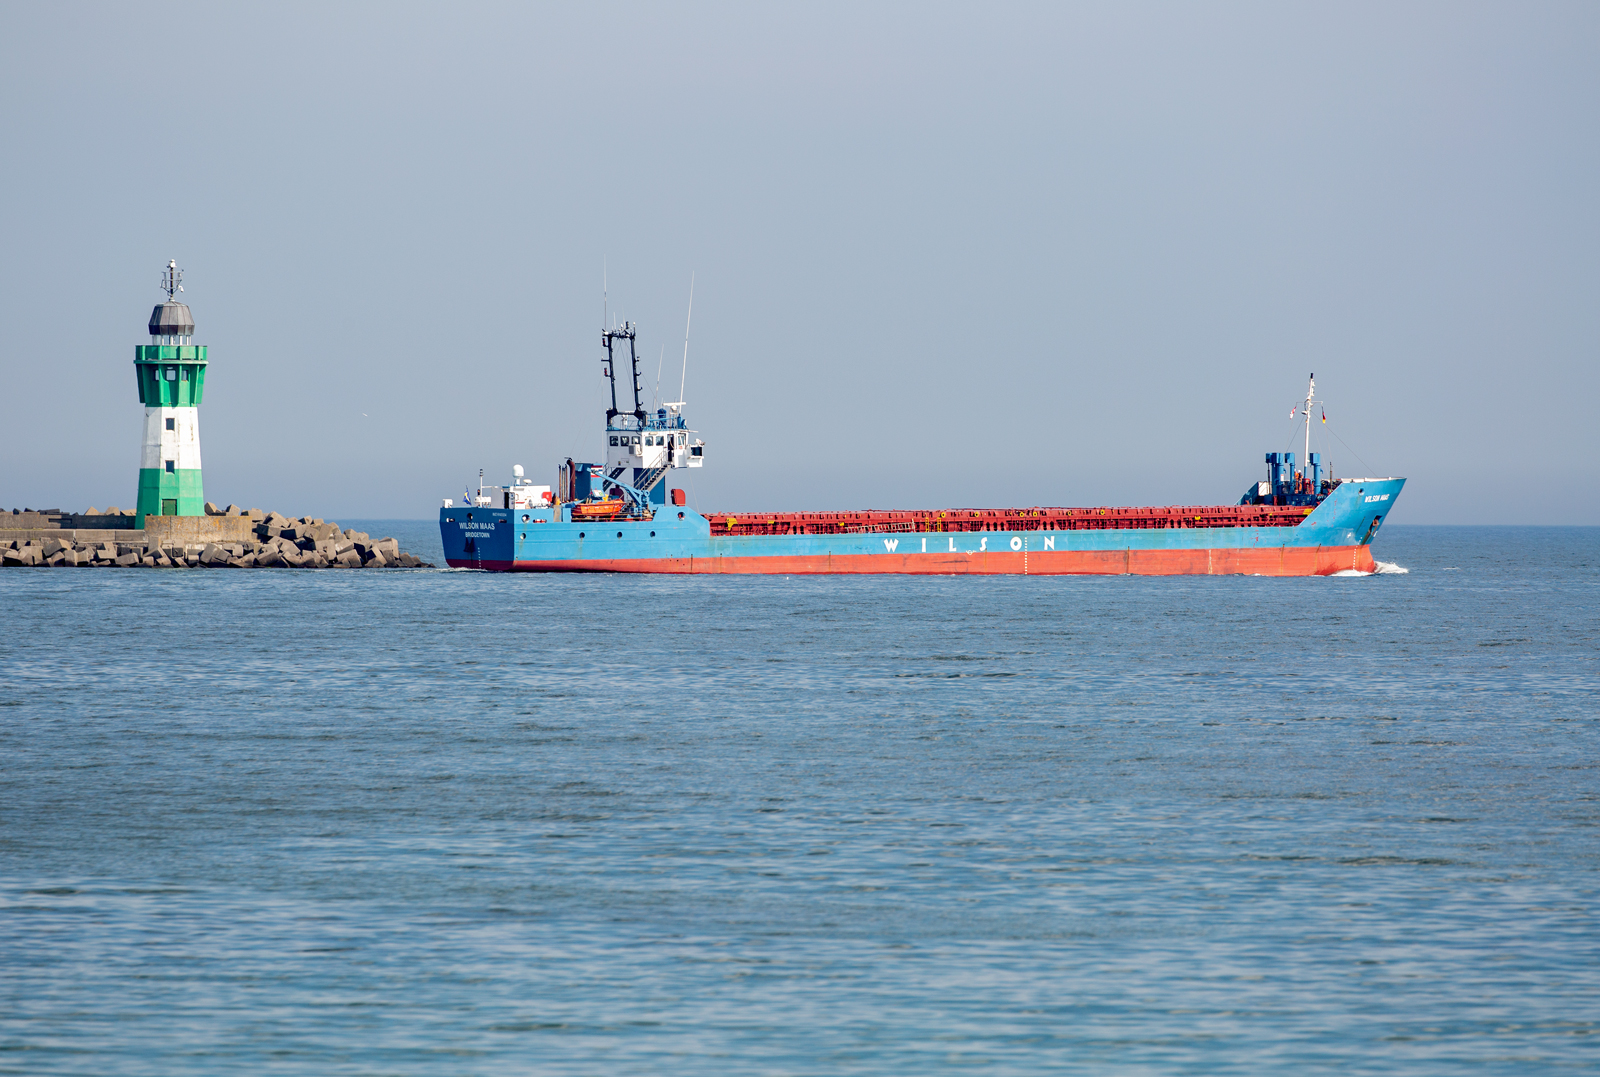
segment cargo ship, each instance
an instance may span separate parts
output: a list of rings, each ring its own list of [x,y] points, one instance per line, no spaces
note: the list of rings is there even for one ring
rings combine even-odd
[[[1148,507],[1059,507],[811,512],[698,512],[669,480],[673,472],[705,466],[705,443],[686,424],[683,401],[644,408],[634,324],[625,322],[601,333],[612,402],[606,413],[604,461],[559,464],[554,487],[530,484],[520,464],[504,485],[485,485],[480,470],[477,489],[442,501],[439,528],[449,566],[496,571],[575,572],[829,574],[1236,574],[1296,576],[1375,572],[1371,544],[1405,484],[1403,477],[1335,478],[1310,446],[1312,408],[1318,406],[1313,373],[1305,400],[1291,407],[1291,420],[1304,408],[1305,448],[1299,462],[1292,451],[1266,453],[1266,478],[1253,481],[1237,503]],[[618,408],[617,373],[623,343],[632,372],[633,410]]]

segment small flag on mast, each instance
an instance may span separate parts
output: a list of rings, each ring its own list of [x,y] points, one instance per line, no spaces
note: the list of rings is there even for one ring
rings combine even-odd
[[[1321,414],[1321,420],[1322,424],[1326,425],[1326,413],[1324,407]]]
[[[1296,416],[1298,409],[1298,404],[1297,406],[1292,407],[1290,417],[1292,419]]]

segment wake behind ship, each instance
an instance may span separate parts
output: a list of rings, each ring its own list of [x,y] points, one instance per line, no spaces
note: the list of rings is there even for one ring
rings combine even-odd
[[[483,486],[457,503],[446,498],[440,511],[441,537],[449,566],[500,571],[582,571],[659,573],[1142,574],[1243,574],[1297,576],[1376,571],[1370,546],[1406,481],[1397,477],[1342,479],[1322,475],[1321,457],[1309,448],[1315,381],[1290,416],[1305,408],[1305,454],[1298,465],[1293,452],[1266,453],[1266,478],[1253,483],[1237,504],[1148,507],[1055,507],[789,513],[698,513],[667,480],[674,470],[703,467],[705,445],[686,424],[681,401],[645,410],[632,322],[602,333],[612,403],[606,414],[604,462],[560,464],[555,488],[528,484],[520,464],[506,486]],[[615,348],[625,340],[633,376],[634,409],[618,410]]]

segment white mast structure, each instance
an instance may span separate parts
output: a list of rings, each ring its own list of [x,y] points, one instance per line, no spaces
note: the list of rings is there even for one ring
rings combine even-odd
[[[1310,422],[1313,405],[1323,403],[1314,397],[1315,385],[1315,377],[1312,371],[1309,379],[1308,392],[1303,405],[1305,416],[1304,453],[1300,466],[1301,475],[1309,481],[1310,473],[1310,453],[1309,444]]]

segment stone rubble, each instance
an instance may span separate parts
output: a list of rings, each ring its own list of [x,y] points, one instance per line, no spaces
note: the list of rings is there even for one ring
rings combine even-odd
[[[161,546],[138,542],[79,542],[53,537],[40,541],[0,539],[0,563],[5,567],[46,566],[50,567],[367,568],[433,568],[431,564],[399,549],[397,540],[391,537],[372,539],[368,533],[342,528],[335,522],[309,517],[291,518],[254,509],[243,510],[231,505],[222,510],[207,502],[207,516],[248,516],[256,520],[254,541]]]

